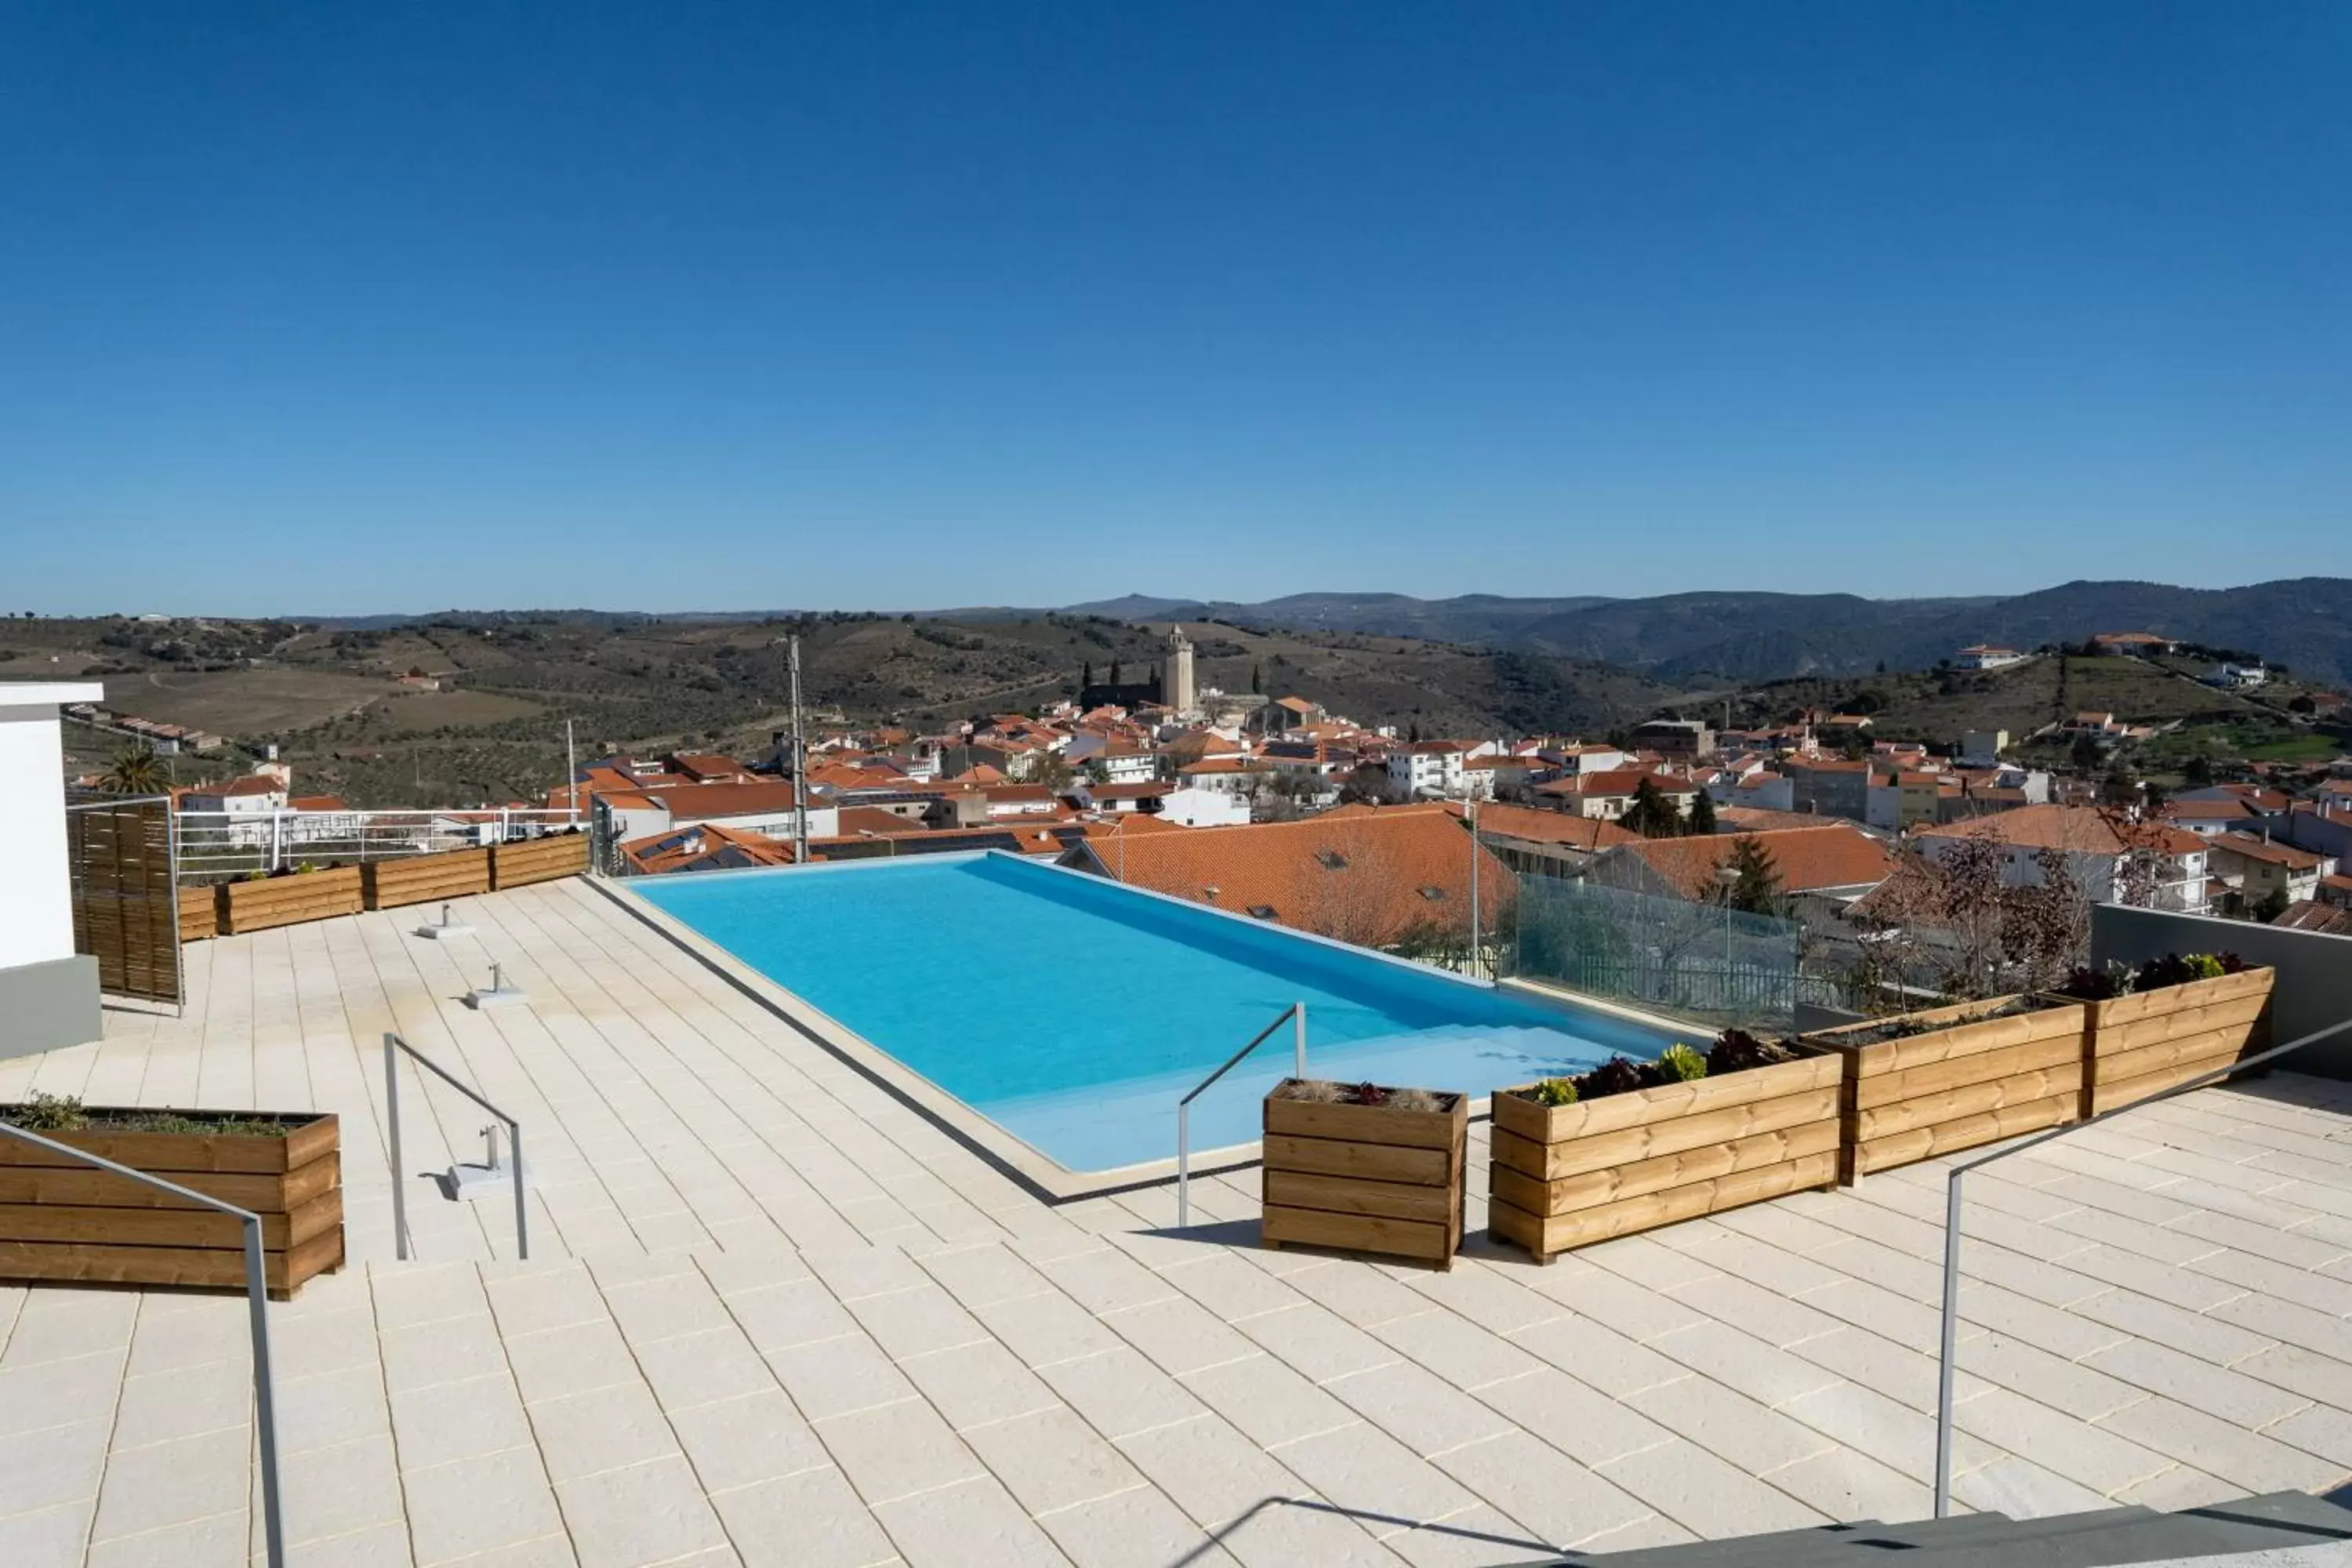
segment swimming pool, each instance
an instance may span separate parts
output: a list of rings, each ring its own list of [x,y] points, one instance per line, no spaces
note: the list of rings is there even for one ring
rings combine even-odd
[[[1103,1172],[1171,1157],[1176,1100],[1296,1001],[1307,1005],[1309,1070],[1317,1076],[1470,1092],[1591,1067],[1612,1053],[1654,1058],[1672,1037],[1598,1010],[1545,1005],[1465,978],[1008,855],[989,853],[632,879],[625,888],[1071,1172]],[[1194,1103],[1191,1132],[1199,1151],[1255,1142],[1262,1094],[1291,1070],[1287,1035],[1271,1040]]]

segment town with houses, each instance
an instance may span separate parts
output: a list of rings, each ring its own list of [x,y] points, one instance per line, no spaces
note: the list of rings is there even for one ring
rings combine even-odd
[[[992,849],[1045,858],[1168,894],[1382,946],[1467,915],[1475,868],[1630,887],[1702,902],[1726,897],[1728,867],[1745,854],[1769,865],[1774,908],[1848,934],[1885,921],[1888,879],[1965,845],[1997,847],[2011,885],[2033,885],[2055,851],[2085,898],[2352,934],[2352,755],[2304,771],[2250,762],[2237,777],[2163,789],[2116,776],[2106,762],[2116,748],[2156,733],[2104,711],[2072,712],[2033,738],[2000,731],[1956,734],[1946,744],[1874,739],[1869,713],[1801,710],[1769,726],[1730,730],[1696,718],[1653,719],[1608,740],[1580,735],[1425,736],[1379,717],[1341,715],[1302,695],[1230,694],[1196,684],[1192,639],[1172,626],[1151,679],[939,728],[818,726],[805,731],[798,771],[790,731],[751,757],[688,751],[593,757],[541,799],[407,815],[436,843],[492,840],[525,818],[585,826],[613,875],[646,876]],[[268,847],[272,865],[350,845],[363,816],[337,797],[304,793],[273,749],[243,777],[173,787],[192,835]],[[1375,911],[1335,911],[1295,894],[1316,867],[1369,842],[1396,866]],[[94,708],[76,716],[161,751],[216,754],[221,738]],[[2175,643],[2150,632],[2095,634],[2085,647],[2120,658],[2173,652]],[[1992,670],[2043,656],[1982,643],[1957,650],[1951,668]],[[2262,666],[2222,662],[2207,678],[2218,686],[2260,683]],[[2028,739],[2067,748],[2057,763],[2019,761]],[[1465,823],[1481,853],[1460,851]]]

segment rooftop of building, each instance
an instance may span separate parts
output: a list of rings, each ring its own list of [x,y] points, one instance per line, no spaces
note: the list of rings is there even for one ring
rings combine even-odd
[[[1927,1510],[1945,1164],[1927,1163],[1584,1248],[1548,1268],[1484,1241],[1484,1184],[1470,1185],[1471,1245],[1450,1273],[1255,1246],[1255,1173],[1202,1177],[1185,1229],[1164,1186],[1050,1205],[598,890],[576,879],[463,900],[471,942],[417,942],[402,910],[193,944],[187,1013],[110,1011],[100,1043],[0,1063],[0,1100],[42,1090],[110,1104],[320,1107],[342,1117],[351,1266],[272,1311],[290,1534],[298,1564],[909,1564],[1504,1563]],[[2032,1516],[2135,1502],[2178,1509],[2287,1487],[2324,1492],[2352,1468],[2352,1347],[2342,1310],[2352,1258],[2352,1090],[2288,1073],[2134,1111],[1973,1179],[1958,1345],[1958,1503]],[[15,1568],[246,1562],[253,1529],[242,1300],[155,1290],[0,1287],[0,1558]],[[393,1261],[377,1035],[394,1026],[521,1117],[532,1142],[532,1261],[516,1262],[506,1205],[444,1203],[420,1176],[409,1211],[418,1261]],[[478,1113],[416,1090],[405,1127],[413,1172],[478,1156]],[[491,956],[533,1003],[484,1015],[457,1003]]]

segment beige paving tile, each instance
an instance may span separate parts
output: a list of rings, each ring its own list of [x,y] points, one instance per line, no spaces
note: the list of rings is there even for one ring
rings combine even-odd
[[[1427,1456],[1489,1439],[1510,1430],[1510,1423],[1492,1408],[1416,1363],[1401,1362],[1330,1380],[1322,1388],[1418,1455]]]
[[[33,1512],[0,1515],[0,1560],[16,1568],[75,1568],[83,1563],[95,1505],[92,1501],[52,1507]]]
[[[1120,1453],[1066,1406],[964,1429],[959,1436],[1031,1514],[1044,1514],[1143,1485],[1142,1478]]]
[[[1194,1418],[1203,1413],[1202,1402],[1173,1378],[1144,1359],[1138,1351],[1115,1342],[1112,1348],[1095,1355],[1054,1363],[1039,1370],[1039,1376],[1064,1400],[1113,1441],[1155,1427]]]
[[[1650,1507],[1551,1447],[1523,1432],[1511,1432],[1437,1456],[1433,1462],[1455,1480],[1546,1542],[1561,1546],[1633,1523],[1654,1512]]]
[[[93,1541],[142,1533],[184,1524],[246,1505],[251,1438],[244,1429],[191,1436],[115,1453],[110,1458],[100,1494]]]
[[[1013,1568],[1068,1562],[1053,1542],[994,1479],[984,1477],[878,1505],[874,1512],[910,1568],[927,1568],[933,1564],[981,1568],[999,1564]]]
[[[1057,1394],[993,1338],[979,1342],[910,1357],[900,1362],[899,1367],[953,1427],[961,1428],[992,1421],[999,1421],[1051,1408],[1061,1402]]]
[[[292,1454],[390,1435],[390,1415],[380,1371],[362,1365],[341,1372],[278,1383],[276,1406],[279,1452]],[[249,1381],[239,1405],[251,1405]]]
[[[403,1498],[392,1442],[386,1435],[372,1435],[331,1447],[316,1447],[281,1458],[281,1494],[287,1540],[291,1545],[346,1535],[372,1526],[403,1520]]]
[[[803,1416],[812,1421],[913,1398],[918,1391],[878,1346],[855,1332],[844,1337],[772,1352],[768,1363]]]
[[[390,1405],[400,1465],[404,1469],[426,1468],[529,1445],[534,1438],[518,1393],[509,1378],[498,1375],[453,1384],[445,1384],[393,1395]]]
[[[533,1542],[561,1532],[563,1522],[535,1448],[519,1448],[404,1472],[403,1481],[418,1568]]]
[[[747,1568],[867,1568],[897,1559],[898,1551],[839,1470],[827,1468],[716,1493],[710,1500]]]
[[[86,1502],[98,1497],[109,1446],[110,1425],[104,1416],[0,1438],[0,1518],[45,1510],[62,1505]]]
[[[1598,1474],[1702,1538],[1767,1532],[1827,1522],[1825,1516],[1785,1492],[1754,1478],[1679,1437],[1667,1444],[1640,1451],[1597,1467]]]
[[[126,1352],[117,1350],[12,1366],[0,1365],[0,1436],[33,1431],[88,1418],[87,1413],[112,1409],[119,1393]]]
[[[640,1384],[618,1384],[593,1392],[539,1402],[529,1407],[529,1418],[550,1479],[558,1484],[676,1455],[681,1450],[669,1424],[650,1391]]]
[[[1183,1387],[1262,1446],[1270,1447],[1355,1423],[1363,1415],[1279,1360],[1262,1353],[1246,1360],[1223,1363],[1190,1374],[1181,1381]]]
[[[71,1561],[86,1564],[84,1568],[244,1568],[247,1561],[247,1521],[241,1511],[212,1517],[142,1534],[93,1542],[86,1560],[77,1554]]]
[[[607,1320],[511,1338],[504,1342],[504,1359],[526,1404],[569,1395],[640,1380],[635,1359],[616,1328]]]
[[[1441,1520],[1469,1506],[1476,1500],[1441,1469],[1385,1433],[1365,1423],[1284,1444],[1271,1452],[1284,1467],[1303,1478],[1325,1499],[1341,1507],[1412,1521]],[[1375,1535],[1385,1533],[1385,1527],[1372,1526]]]
[[[892,1357],[900,1359],[979,1343],[991,1338],[977,1320],[940,1286],[926,1284],[860,1298],[847,1304],[861,1328]]]
[[[670,1424],[707,1491],[714,1492],[782,1478],[830,1465],[831,1459],[819,1439],[780,1391],[767,1390],[671,1414]]]
[[[582,1568],[645,1568],[728,1545],[728,1537],[689,1466],[676,1455],[560,1483],[555,1491]]]
[[[1177,1563],[1190,1568],[1233,1568],[1235,1560],[1223,1549],[1209,1543],[1206,1533],[1154,1488],[1142,1486],[1061,1510],[1036,1520],[1076,1568],[1165,1568]]]

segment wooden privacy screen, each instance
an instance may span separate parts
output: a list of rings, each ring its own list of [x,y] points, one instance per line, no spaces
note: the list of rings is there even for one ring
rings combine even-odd
[[[168,801],[139,801],[77,803],[67,811],[75,951],[97,958],[102,993],[178,1004],[183,998],[175,918],[177,900],[172,859],[172,824]]]

